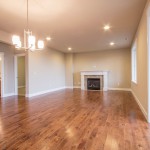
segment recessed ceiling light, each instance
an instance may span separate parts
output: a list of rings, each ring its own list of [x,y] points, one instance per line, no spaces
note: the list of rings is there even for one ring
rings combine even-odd
[[[46,40],[49,41],[51,40],[51,37],[46,37]]]
[[[68,47],[68,51],[71,51],[73,49],[70,47]]]
[[[112,46],[116,44],[114,42],[110,42],[111,47]]]
[[[105,32],[106,31],[110,29],[110,26],[109,25],[105,25],[104,28]]]

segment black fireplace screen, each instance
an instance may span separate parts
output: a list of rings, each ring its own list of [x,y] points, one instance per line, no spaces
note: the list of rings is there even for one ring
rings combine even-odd
[[[90,90],[100,90],[100,79],[98,78],[88,78],[87,81],[87,89]]]

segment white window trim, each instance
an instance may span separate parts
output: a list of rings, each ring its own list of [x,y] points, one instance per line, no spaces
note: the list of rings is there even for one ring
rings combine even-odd
[[[132,47],[131,52],[131,79],[132,77],[131,81],[136,84],[137,84],[137,42],[136,39]]]

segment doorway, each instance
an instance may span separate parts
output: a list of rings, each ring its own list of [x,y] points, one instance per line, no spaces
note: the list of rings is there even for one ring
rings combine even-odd
[[[26,72],[24,71],[26,71],[25,67],[26,69],[25,63],[26,65],[25,60],[25,54],[19,54],[21,55],[16,55],[15,58],[15,94],[21,96],[25,96],[26,94]]]

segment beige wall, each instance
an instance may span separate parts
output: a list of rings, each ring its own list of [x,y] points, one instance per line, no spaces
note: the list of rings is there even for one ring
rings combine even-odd
[[[143,109],[146,116],[147,118],[148,110],[148,78],[147,73],[148,75],[148,68],[147,70],[148,64],[147,55],[148,55],[147,38],[147,7],[147,5],[143,14],[143,16],[139,25],[137,33],[135,37],[136,40],[137,38],[137,84],[132,83],[131,86],[131,88],[135,95],[139,101],[141,105],[142,109]]]
[[[28,80],[27,85],[28,85],[27,90],[27,94],[32,95],[36,94],[37,93],[42,93],[43,91],[47,91],[47,92],[51,90],[56,89],[63,87],[65,87],[65,54],[61,52],[49,49],[50,48],[45,48],[45,50],[41,51],[33,52],[29,52],[26,56],[26,60],[27,64],[26,65],[27,69],[26,76]],[[5,96],[12,95],[15,93],[14,68],[14,55],[17,53],[22,53],[25,51],[15,51],[14,47],[7,44],[1,43],[0,44],[0,52],[4,52],[4,92]]]
[[[8,44],[12,43],[11,39],[12,35],[10,33],[0,30],[0,42],[3,42]]]
[[[14,94],[14,88],[15,90],[14,85],[15,85],[14,80],[14,47],[3,43],[0,43],[0,52],[4,52],[4,92],[5,96]]]
[[[66,87],[73,87],[73,73],[74,69],[73,64],[73,54],[65,54],[65,65],[66,69],[65,67],[66,79]]]
[[[74,86],[80,86],[80,71],[85,70],[107,70],[111,72],[109,72],[108,83],[108,87],[111,88],[130,88],[131,86],[131,54],[130,49],[122,49],[118,50],[109,50],[96,52],[84,53],[80,53],[74,54]]]
[[[25,87],[25,56],[21,56],[19,57],[18,58],[17,64],[18,66],[18,87]]]
[[[43,51],[29,52],[27,60],[28,60],[28,73],[29,83],[28,81],[29,87],[28,91],[29,96],[32,96],[38,94],[47,92],[51,90],[60,88],[65,87],[65,54],[61,52],[57,51],[47,48],[46,47]]]

